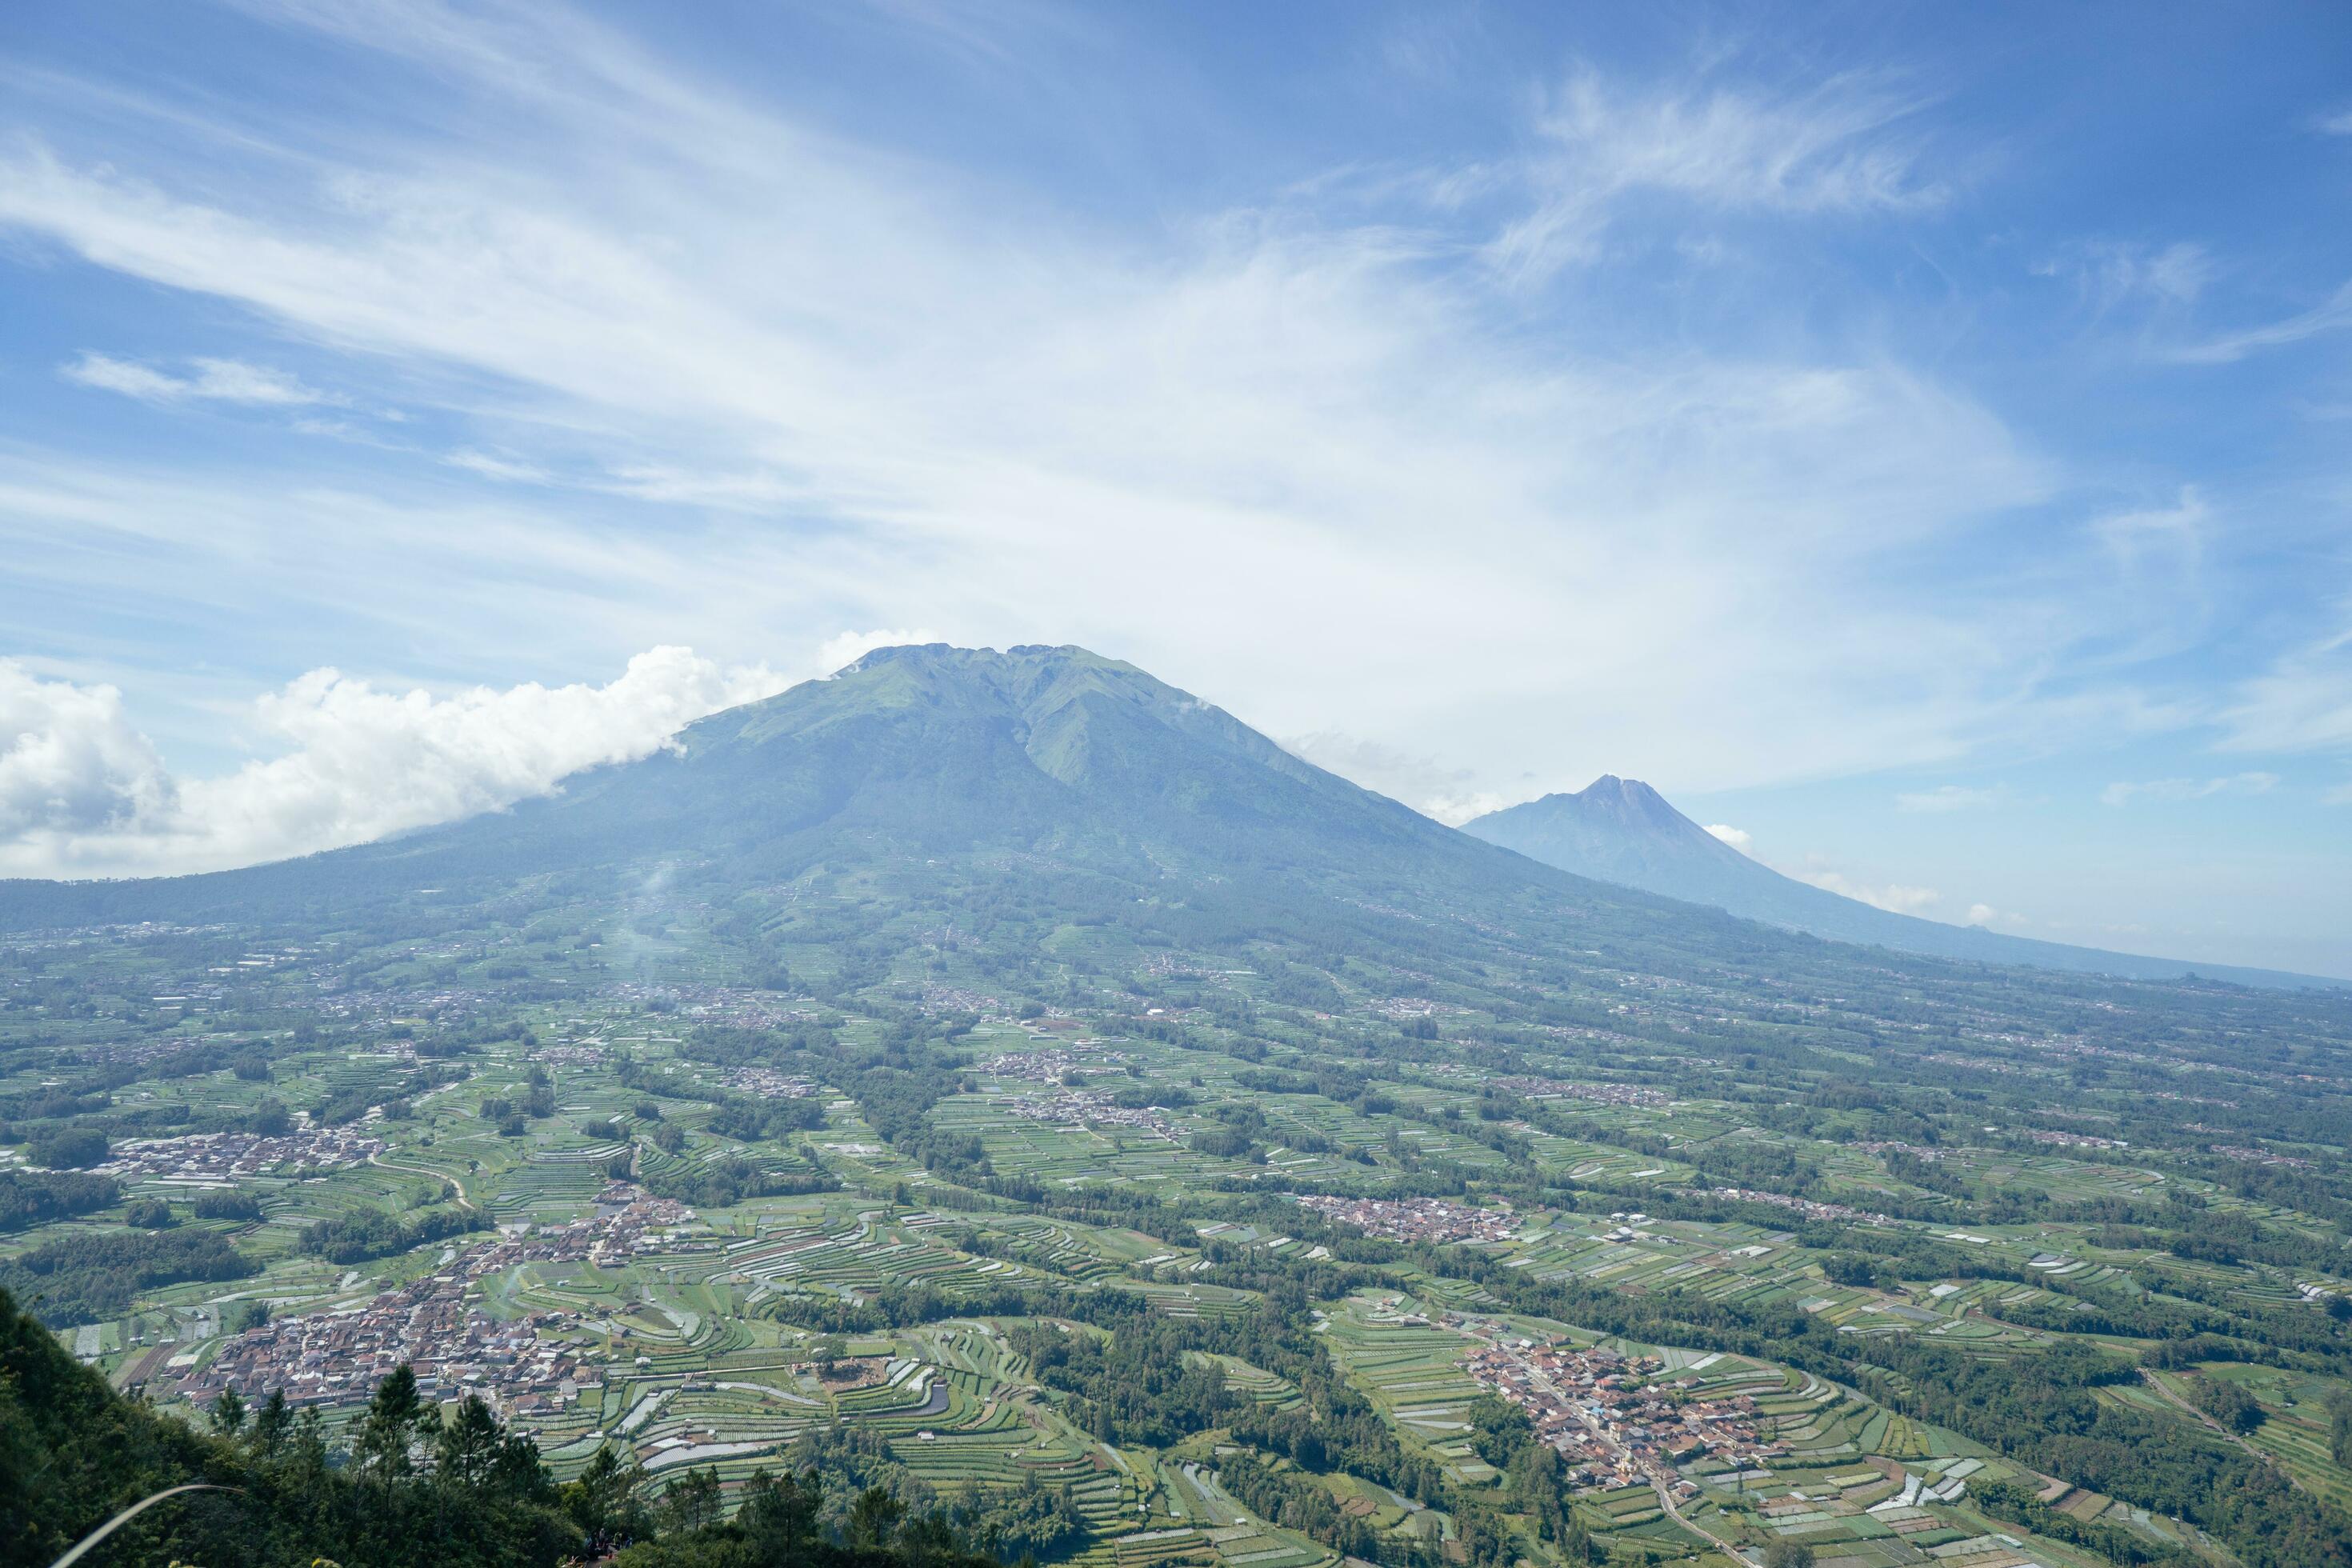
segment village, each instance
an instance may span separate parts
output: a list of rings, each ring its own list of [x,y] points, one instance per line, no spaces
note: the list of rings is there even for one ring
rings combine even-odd
[[[1840,1204],[1801,1198],[1780,1194],[1738,1187],[1723,1186],[1710,1189],[1711,1195],[1720,1199],[1764,1205],[1788,1209],[1811,1218],[1853,1221],[1883,1226],[1894,1224],[1889,1216]]]
[[[1507,1077],[1491,1079],[1492,1088],[1537,1100],[1561,1098],[1575,1099],[1597,1104],[1627,1107],[1663,1107],[1670,1102],[1670,1097],[1662,1090],[1646,1086],[1611,1082],[1587,1082],[1528,1077]]]
[[[1031,1052],[1002,1054],[978,1065],[974,1070],[982,1076],[1001,1079],[1058,1084],[1074,1073],[1102,1070],[1131,1060],[1128,1054],[1097,1049],[1051,1048]]]
[[[672,1200],[652,1197],[627,1183],[614,1182],[599,1194],[593,1215],[561,1226],[523,1229],[461,1253],[441,1269],[355,1308],[279,1320],[236,1335],[205,1364],[178,1385],[182,1395],[206,1405],[231,1386],[249,1401],[278,1389],[295,1405],[339,1404],[364,1399],[383,1377],[404,1363],[412,1366],[422,1391],[445,1398],[478,1394],[508,1416],[548,1414],[603,1388],[604,1364],[616,1352],[589,1337],[605,1327],[572,1311],[537,1310],[500,1321],[467,1302],[474,1283],[522,1264],[579,1262],[610,1265],[648,1253],[671,1253],[715,1245],[678,1235],[698,1227],[693,1211]]]
[[[114,1147],[108,1161],[94,1168],[104,1174],[169,1183],[216,1184],[284,1167],[321,1171],[361,1163],[383,1151],[386,1143],[355,1125],[294,1129],[280,1134],[266,1135],[242,1131],[220,1131],[125,1142]]]
[[[1526,1411],[1539,1439],[1559,1451],[1567,1462],[1570,1486],[1608,1488],[1644,1481],[1685,1498],[1696,1489],[1674,1468],[1711,1454],[1747,1464],[1780,1451],[1750,1396],[1710,1397],[1696,1393],[1701,1380],[1688,1373],[1666,1382],[1664,1363],[1657,1356],[1628,1356],[1602,1347],[1583,1348],[1511,1336],[1490,1329],[1462,1363],[1473,1381]],[[1476,1334],[1482,1326],[1465,1320],[1455,1325]]]
[[[735,1069],[728,1073],[723,1080],[729,1088],[762,1099],[790,1099],[805,1098],[818,1093],[818,1085],[807,1077],[783,1073],[766,1067],[751,1066]]]
[[[1427,1197],[1394,1200],[1309,1194],[1296,1199],[1300,1205],[1330,1220],[1353,1226],[1370,1236],[1411,1242],[1448,1243],[1508,1241],[1517,1236],[1522,1222],[1508,1207],[1484,1208]]]
[[[1180,1142],[1183,1131],[1160,1107],[1126,1107],[1116,1104],[1111,1095],[1102,1091],[1067,1091],[1049,1099],[1028,1096],[1010,1096],[990,1100],[1007,1115],[1019,1119],[1082,1126],[1103,1126],[1123,1128],[1172,1142]]]

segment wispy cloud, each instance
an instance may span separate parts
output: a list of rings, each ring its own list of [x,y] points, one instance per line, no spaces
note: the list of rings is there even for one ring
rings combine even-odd
[[[2226,795],[2245,795],[2267,794],[2280,783],[2278,775],[2267,772],[2251,771],[2223,777],[2202,779],[2175,778],[2109,784],[2100,795],[2101,803],[2109,806],[2123,806],[2137,802],[2179,804]]]
[[[2173,241],[2159,246],[2112,238],[2077,241],[2032,268],[2038,275],[2073,281],[2087,308],[2100,316],[2136,300],[2162,309],[2181,309],[2195,303],[2213,279],[2218,266],[2207,247],[2194,241]]]
[[[1963,811],[1993,809],[2006,804],[2011,797],[2006,786],[1967,786],[1947,784],[1930,790],[1897,794],[1895,800],[1897,810],[1916,814],[1942,814]]]
[[[1745,854],[1752,852],[1754,839],[1750,833],[1729,825],[1715,824],[1706,826],[1705,831],[1727,845]]]
[[[1014,219],[972,182],[811,133],[592,26],[540,27],[530,11],[320,10],[341,37],[425,66],[416,91],[450,78],[497,89],[496,171],[383,134],[327,166],[325,191],[177,182],[167,166],[131,175],[34,145],[0,158],[0,220],[119,272],[239,306],[362,372],[389,365],[417,386],[462,382],[441,415],[478,433],[425,458],[509,486],[734,513],[775,564],[756,584],[721,558],[667,559],[641,590],[698,613],[751,592],[793,616],[1107,643],[1288,733],[1394,728],[1431,752],[1485,756],[1481,777],[1441,809],[1467,810],[1508,779],[1589,774],[1636,754],[1685,784],[1748,779],[1939,759],[2011,710],[2061,618],[2004,589],[1979,599],[1886,580],[1880,564],[2049,495],[2051,467],[1968,394],[1883,353],[1794,348],[1780,356],[1531,357],[1502,344],[1521,307],[1483,270],[1435,259],[1426,241],[1305,209],[1222,215],[1180,230],[1147,259],[1034,207]],[[1549,143],[1610,185],[1801,214],[1903,209],[1938,199],[1894,128],[1917,100],[1859,78],[1793,96],[1732,87],[1651,100],[1585,77],[1548,110]],[[498,505],[503,529],[541,531],[551,559],[586,558],[605,542],[553,511]],[[262,485],[237,510],[302,515],[310,501]],[[863,578],[829,560],[863,549],[890,564]],[[1551,721],[1533,731],[1518,717],[1539,700]]]
[[[472,449],[461,449],[446,455],[443,461],[449,465],[497,481],[543,486],[556,483],[555,475],[535,463]]]
[[[2217,335],[2167,350],[2160,356],[2180,363],[2212,364],[2233,363],[2262,352],[2284,347],[2352,327],[2352,281],[2347,281],[2325,301],[2306,310],[2264,324]]]
[[[1874,885],[1859,881],[1837,871],[1819,868],[1788,873],[1811,885],[1893,913],[1922,916],[1943,901],[1942,893],[1932,888],[1897,884]]]
[[[2221,747],[2227,751],[2297,752],[2352,748],[2352,602],[2336,607],[2344,627],[2276,657],[2263,671],[2240,682],[2219,716]]]
[[[1325,731],[1282,739],[1283,747],[1302,759],[1408,805],[1438,821],[1457,826],[1526,797],[1478,787],[1475,772],[1459,764],[1449,766],[1396,746],[1334,731]]]
[[[204,401],[275,407],[295,407],[339,402],[340,398],[310,387],[287,373],[231,359],[200,358],[189,361],[190,374],[174,374],[144,363],[87,353],[59,368],[59,374],[71,383],[159,404]]]
[[[1790,93],[1738,85],[1643,89],[1623,88],[1590,70],[1579,70],[1560,86],[1536,120],[1538,145],[1520,172],[1536,198],[1530,209],[1509,223],[1487,247],[1497,268],[1519,281],[1537,279],[1595,250],[1613,204],[1645,192],[1685,202],[1703,211],[1821,215],[1915,210],[1939,205],[1949,194],[1943,184],[1920,174],[1917,142],[1898,128],[1927,101],[1879,78],[1843,76]]]

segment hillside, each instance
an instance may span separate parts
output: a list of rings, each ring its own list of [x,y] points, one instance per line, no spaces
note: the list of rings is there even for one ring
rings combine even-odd
[[[433,919],[488,903],[509,911],[578,900],[625,908],[653,888],[771,907],[795,889],[857,889],[877,916],[901,920],[976,898],[1084,921],[1150,920],[1199,931],[1345,930],[1377,952],[1426,942],[1434,921],[1449,945],[1511,933],[1510,948],[1606,947],[1644,965],[1684,969],[1767,956],[1801,970],[1815,962],[1779,932],[1564,873],[1459,833],[1298,759],[1218,709],[1127,665],[1070,647],[968,651],[937,645],[877,650],[841,673],[698,721],[651,758],[575,775],[555,795],[446,826],[274,865],[178,879],[83,884],[0,882],[0,930],[110,923],[255,921],[301,931],[360,921]]]
[[[936,1563],[969,1542],[999,1561],[1228,1568],[1555,1568],[1760,1553],[1802,1502],[1808,1541],[1876,1552],[1898,1518],[1910,1542],[2182,1567],[2192,1528],[2251,1568],[2351,1567],[2352,1289],[2343,1128],[2352,1124],[2352,994],[2054,973],[1838,943],[1539,864],[1320,773],[1199,700],[1080,649],[886,649],[841,675],[698,723],[656,757],[576,777],[555,797],[405,838],[221,876],[89,888],[15,884],[0,957],[0,1285],[88,1370],[0,1306],[0,1351],[26,1369],[0,1382],[0,1568],[26,1565],[148,1485],[201,1471],[247,1489],[173,1504],[93,1563],[551,1563],[593,1534],[635,1537],[621,1568],[879,1561],[845,1543],[886,1539]],[[366,1392],[402,1361],[458,1423],[395,1446]],[[239,1415],[231,1394],[322,1413],[317,1428]],[[1542,1370],[1548,1436],[1501,1398]],[[1632,1421],[1591,1428],[1575,1412],[1605,1384]],[[2063,1511],[2034,1501],[2054,1479],[2082,1492]]]
[[[576,775],[554,796],[392,840],[245,870],[180,879],[94,884],[0,883],[0,921],[15,926],[362,907],[373,899],[547,875],[662,864],[724,868],[730,877],[790,877],[820,864],[834,868],[1012,851],[1067,869],[1129,881],[1267,878],[1378,884],[1428,879],[1457,887],[1530,881],[1531,867],[1464,840],[1403,807],[1303,763],[1224,713],[1129,666],[1075,648],[1018,647],[1003,654],[934,647],[880,649],[836,676],[699,721],[652,758]]]
[[[1581,792],[1556,794],[1473,819],[1462,831],[1577,875],[1643,890],[1831,940],[1945,958],[2154,980],[2195,974],[2251,985],[2294,988],[2341,985],[2339,981],[2261,969],[2153,958],[2021,938],[1887,911],[1784,876],[1715,837],[1643,782],[1605,774]]]
[[[2327,984],[2271,972],[2178,963],[2039,942],[1890,914],[1783,878],[1713,838],[1643,784],[1613,779],[1483,817],[1460,833],[1302,761],[1215,707],[1131,667],[1072,647],[971,650],[936,645],[877,649],[838,675],[698,721],[650,758],[578,774],[550,797],[392,839],[247,869],[184,878],[95,883],[0,882],[0,930],[233,920],[310,926],[488,900],[591,897],[623,902],[655,882],[767,895],[799,879],[887,881],[892,898],[909,910],[982,886],[1100,908],[1173,905],[1231,927],[1263,920],[1291,927],[1383,910],[1568,940],[1674,968],[1761,959],[1805,969],[1819,958],[1777,933],[1786,931],[1937,958],[2148,979],[2201,975],[2265,987]]]

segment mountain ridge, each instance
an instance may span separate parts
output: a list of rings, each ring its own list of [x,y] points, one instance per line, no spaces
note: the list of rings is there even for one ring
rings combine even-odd
[[[2259,968],[2167,959],[2041,941],[1889,911],[1787,877],[1710,834],[1646,784],[1605,773],[1582,791],[1553,794],[1472,819],[1461,830],[1575,875],[1635,889],[1829,940],[1943,958],[2156,980],[2198,976],[2270,987],[2300,988],[2342,986],[2345,981]]]
[[[460,821],[293,860],[188,878],[99,883],[0,882],[0,929],[263,919],[315,923],[425,899],[490,900],[557,886],[618,899],[647,879],[683,875],[719,886],[774,889],[810,875],[890,885],[902,899],[935,901],[951,881],[1018,890],[1013,864],[1104,910],[1140,900],[1220,908],[1231,921],[1327,919],[1332,910],[1385,908],[1488,926],[1596,924],[1668,964],[1781,952],[1791,931],[1937,957],[2155,979],[2197,974],[2275,987],[2323,984],[2305,977],[2147,960],[2001,937],[1933,949],[1866,922],[1819,933],[1787,910],[1740,907],[1742,879],[1773,879],[1804,900],[1845,903],[1746,861],[1636,781],[1614,780],[1591,801],[1584,843],[1509,841],[1510,812],[1454,830],[1297,757],[1226,712],[1129,664],[1067,645],[974,650],[931,644],[877,648],[835,676],[697,720],[650,756],[576,773],[555,793]],[[1675,873],[1706,866],[1718,887]]]

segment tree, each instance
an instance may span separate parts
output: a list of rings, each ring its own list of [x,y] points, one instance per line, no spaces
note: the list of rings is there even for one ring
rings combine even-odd
[[[274,1458],[284,1446],[291,1431],[293,1416],[282,1389],[273,1389],[255,1413],[252,1425],[252,1441],[257,1451],[266,1458]]]
[[[662,1529],[666,1531],[689,1532],[718,1521],[722,1509],[721,1483],[714,1468],[690,1470],[671,1483],[663,1498],[660,1510]]]
[[[1814,1568],[1815,1555],[1811,1546],[1803,1542],[1780,1537],[1767,1545],[1764,1556],[1764,1568]]]
[[[904,1506],[885,1487],[874,1486],[862,1491],[851,1506],[848,1521],[848,1535],[855,1544],[873,1548],[887,1546],[904,1512]]]
[[[625,1458],[621,1451],[608,1442],[598,1449],[578,1479],[561,1489],[560,1499],[566,1512],[594,1544],[610,1545],[650,1532],[648,1515],[637,1495],[646,1475],[633,1457]]]
[[[454,1410],[445,1413],[434,1447],[436,1472],[446,1480],[466,1488],[478,1488],[488,1479],[506,1436],[497,1415],[478,1395],[468,1394]]]
[[[362,1472],[386,1483],[410,1473],[413,1468],[412,1450],[426,1411],[412,1368],[404,1363],[381,1383],[356,1430],[352,1455]]]
[[[239,1433],[245,1423],[247,1413],[245,1403],[233,1387],[226,1387],[210,1410],[210,1422],[214,1429],[225,1436],[235,1436]]]

